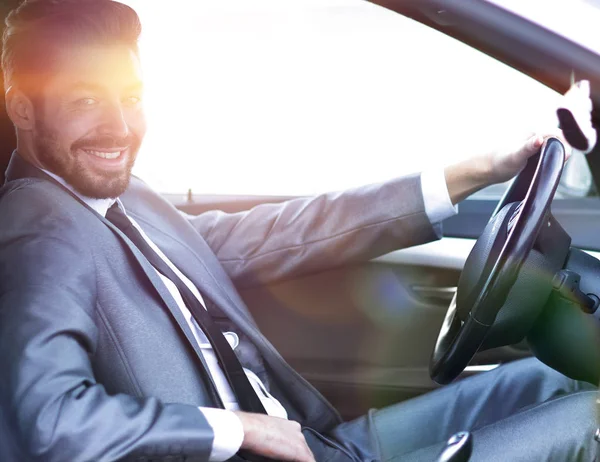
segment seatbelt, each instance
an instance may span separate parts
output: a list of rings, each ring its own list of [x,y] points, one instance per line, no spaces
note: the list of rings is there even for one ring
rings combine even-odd
[[[148,260],[153,267],[176,285],[186,306],[192,314],[206,335],[214,350],[227,379],[235,394],[241,409],[248,412],[267,414],[265,409],[249,381],[242,366],[226,338],[212,319],[211,315],[205,309],[187,286],[160,256],[155,252],[121,209],[117,202],[107,211],[106,218],[110,221],[126,235]]]

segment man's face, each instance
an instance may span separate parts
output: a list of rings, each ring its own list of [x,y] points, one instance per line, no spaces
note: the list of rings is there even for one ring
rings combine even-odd
[[[132,168],[146,129],[141,100],[142,86],[139,60],[134,51],[122,46],[107,47],[93,46],[79,46],[60,53],[55,71],[41,87],[39,95],[34,95],[35,125],[33,132],[33,156],[38,164],[61,177],[83,195],[96,198],[119,197],[128,186]]]

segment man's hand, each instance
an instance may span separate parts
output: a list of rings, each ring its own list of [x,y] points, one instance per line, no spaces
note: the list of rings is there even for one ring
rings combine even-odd
[[[571,153],[571,148],[563,138],[561,133],[544,136],[536,135],[531,136],[523,143],[512,149],[503,149],[495,151],[486,155],[467,160],[447,167],[444,172],[449,193],[452,203],[456,204],[475,192],[489,185],[499,183],[510,180],[522,170],[531,156],[538,152],[544,141],[549,136],[556,136],[564,143],[567,159]]]
[[[517,146],[512,149],[505,149],[490,153],[487,157],[488,164],[487,168],[489,172],[486,179],[489,184],[501,183],[509,180],[519,173],[525,166],[529,158],[539,151],[545,138],[535,135],[530,137],[522,144]]]
[[[314,457],[302,433],[300,423],[276,417],[259,414],[240,412],[235,412],[242,423],[244,431],[244,438],[241,449],[276,460],[307,462],[315,462]]]

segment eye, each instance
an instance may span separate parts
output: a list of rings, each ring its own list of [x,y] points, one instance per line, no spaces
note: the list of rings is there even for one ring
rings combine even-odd
[[[141,103],[141,97],[137,96],[130,96],[125,99],[125,103],[128,105],[133,106],[137,105]]]
[[[83,107],[89,107],[93,106],[97,104],[97,100],[95,98],[87,97],[85,98],[81,98],[74,103],[78,106]]]

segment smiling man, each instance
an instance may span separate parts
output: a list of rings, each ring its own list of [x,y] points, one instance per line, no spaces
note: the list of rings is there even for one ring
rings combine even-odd
[[[23,37],[21,32],[11,36],[11,28],[7,34],[8,45],[4,58],[4,66],[8,88],[7,97],[9,108],[14,109],[15,125],[29,135],[18,137],[19,151],[33,154],[26,159],[34,166],[51,172],[64,179],[80,194],[94,198],[118,197],[126,190],[137,153],[145,132],[145,121],[141,106],[142,82],[137,49],[132,47],[139,32],[137,28],[103,31],[106,35],[105,41],[92,42],[86,46],[77,45],[69,35],[72,31],[61,30],[56,24],[48,26],[45,55],[42,59],[32,57],[27,61],[30,66],[24,73],[20,68],[22,62],[21,53],[37,54],[41,51],[38,44],[28,42],[36,37]],[[122,34],[118,41],[110,43],[115,34]],[[95,32],[82,30],[80,34],[84,37]],[[95,25],[82,22],[81,27]],[[34,110],[36,117],[28,117]],[[78,13],[72,11],[73,20]],[[27,47],[38,51],[23,50]],[[15,43],[14,48],[10,47],[11,41]],[[47,1],[49,9],[53,3]]]
[[[142,106],[142,81],[137,45],[141,25],[133,9],[110,0],[27,0],[8,17],[2,54],[7,110],[17,132],[17,144],[0,193],[0,357],[0,457],[1,461],[184,460],[212,461],[268,458],[303,461],[432,460],[451,433],[470,429],[475,435],[474,460],[540,460],[551,454],[562,460],[592,460],[594,420],[592,387],[567,378],[534,360],[515,363],[345,424],[322,396],[287,365],[255,325],[232,281],[275,281],[369,259],[393,250],[439,238],[439,222],[454,212],[453,205],[479,188],[514,177],[543,141],[535,136],[513,152],[492,153],[442,170],[342,192],[262,206],[235,215],[215,211],[192,217],[179,212],[130,173],[146,130]]]

